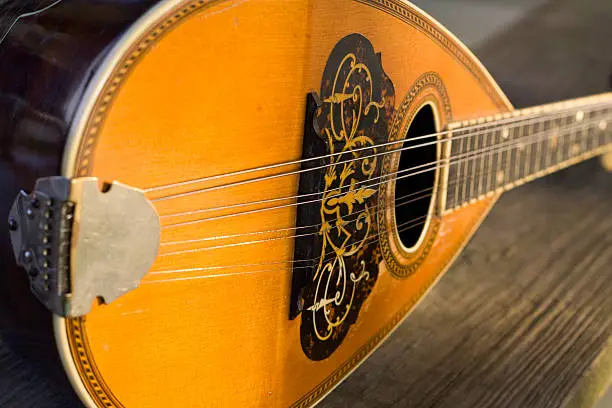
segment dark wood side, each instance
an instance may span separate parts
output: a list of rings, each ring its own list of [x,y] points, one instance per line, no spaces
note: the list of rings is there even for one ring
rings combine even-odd
[[[15,265],[5,221],[11,204],[20,189],[31,189],[37,178],[59,174],[67,133],[87,85],[103,57],[122,32],[159,0],[62,0],[58,1],[22,0],[0,1],[0,340],[19,350],[20,355],[35,357],[38,363],[59,373],[60,367],[54,345],[51,316],[30,294],[28,280],[24,272]]]

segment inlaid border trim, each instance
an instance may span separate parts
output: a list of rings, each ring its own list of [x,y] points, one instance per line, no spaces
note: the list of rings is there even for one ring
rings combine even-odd
[[[62,164],[62,174],[68,178],[88,176],[92,167],[92,154],[95,148],[99,132],[103,125],[110,107],[122,85],[135,67],[155,44],[187,18],[212,6],[224,3],[229,0],[177,0],[161,2],[142,17],[128,30],[109,53],[91,83],[76,114],[76,121],[70,130]],[[55,338],[63,364],[70,381],[81,400],[87,407],[118,408],[124,407],[113,394],[98,370],[88,345],[85,318],[65,319],[54,315]]]
[[[66,332],[71,334],[67,336],[72,357],[77,360],[79,364],[75,364],[81,379],[87,379],[83,383],[89,393],[101,407],[114,407],[118,408],[123,406],[115,396],[105,382],[96,365],[89,346],[85,328],[85,318],[77,318],[75,319],[66,319]]]
[[[75,124],[70,130],[62,165],[62,174],[68,174],[72,177],[82,177],[88,175],[91,169],[92,161],[91,155],[94,151],[100,129],[102,128],[110,106],[127,78],[135,67],[155,44],[185,20],[195,14],[215,5],[221,4],[230,0],[169,0],[161,2],[135,23],[108,54],[103,64],[99,69],[88,90],[77,112]],[[232,9],[235,5],[227,7]]]
[[[387,268],[391,275],[399,279],[405,279],[413,275],[425,260],[429,254],[438,235],[443,209],[443,191],[447,176],[447,166],[439,166],[436,170],[434,190],[433,189],[431,208],[427,216],[427,222],[421,238],[415,251],[408,253],[403,248],[397,232],[394,209],[389,200],[395,196],[395,184],[382,184],[379,189],[379,211],[384,214],[379,219],[379,231],[386,231],[385,237],[380,239],[380,247]],[[436,117],[436,133],[447,123],[452,122],[452,111],[450,101],[444,85],[439,75],[434,72],[427,72],[418,78],[407,93],[396,111],[390,133],[390,140],[402,140],[416,116],[424,106],[431,105]],[[395,159],[399,163],[399,153],[387,156],[383,160],[383,174],[392,174],[398,170],[391,165]],[[444,144],[437,144],[438,160],[442,161],[446,159],[447,154]],[[422,100],[417,107],[414,102]]]
[[[445,49],[467,68],[472,75],[486,91],[488,95],[496,105],[498,109],[507,109],[512,107],[510,102],[486,69],[468,48],[450,32],[432,18],[424,11],[404,0],[353,0],[378,9],[402,21],[424,33]]]

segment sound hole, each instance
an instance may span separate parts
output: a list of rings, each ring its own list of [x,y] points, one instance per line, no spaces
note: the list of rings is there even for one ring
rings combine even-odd
[[[425,135],[434,134],[436,130],[434,113],[431,105],[425,105],[415,117],[407,132],[400,158],[395,190],[395,217],[399,238],[403,246],[410,251],[417,248],[427,228],[431,208],[436,176],[437,144],[432,142],[438,141],[436,137],[426,138],[417,138]],[[419,146],[424,144],[428,146]]]

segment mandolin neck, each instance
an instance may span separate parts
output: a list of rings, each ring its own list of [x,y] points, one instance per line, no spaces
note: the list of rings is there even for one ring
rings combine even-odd
[[[469,121],[453,123],[449,127],[451,140],[446,195],[446,211],[449,212],[476,201],[502,192],[612,150],[612,94],[604,94],[596,96],[514,111],[506,114]]]

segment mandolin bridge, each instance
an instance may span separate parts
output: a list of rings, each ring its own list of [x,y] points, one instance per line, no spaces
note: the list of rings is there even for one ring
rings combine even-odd
[[[159,218],[154,208],[141,191],[116,182],[107,185],[101,190],[97,178],[80,178],[71,180],[63,177],[40,178],[30,195],[23,191],[18,194],[9,215],[9,227],[13,250],[17,263],[27,271],[32,292],[52,313],[65,317],[77,317],[87,314],[96,300],[110,303],[122,295],[138,287],[142,278],[150,268],[156,257],[160,239],[160,227]]]

